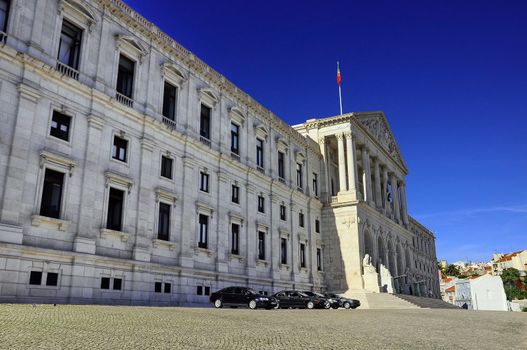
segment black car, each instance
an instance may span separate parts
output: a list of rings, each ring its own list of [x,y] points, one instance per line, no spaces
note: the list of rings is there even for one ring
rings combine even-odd
[[[279,302],[277,307],[284,308],[305,308],[309,309],[318,308],[326,308],[327,300],[323,298],[309,296],[302,292],[290,290],[286,290],[276,293],[273,297]]]
[[[316,298],[320,300],[320,302],[316,304],[315,308],[323,308],[328,309],[331,307],[331,303],[330,298],[327,297],[322,294],[316,292],[310,291],[300,291],[303,293],[311,297]]]
[[[248,307],[251,309],[263,308],[270,309],[277,307],[277,302],[275,298],[266,296],[258,293],[252,289],[247,287],[238,287],[235,286],[231,287],[225,288],[211,294],[210,297],[210,302],[212,302],[216,308],[221,308],[224,306],[239,307],[237,306]]]
[[[342,307],[346,309],[355,309],[361,305],[360,301],[359,300],[346,298],[339,296],[333,293],[326,293],[325,296],[333,301],[329,303],[331,304],[330,305],[333,309],[337,309],[340,307]]]

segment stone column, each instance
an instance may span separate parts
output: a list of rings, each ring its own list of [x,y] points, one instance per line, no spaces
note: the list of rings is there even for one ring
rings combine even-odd
[[[222,194],[229,193],[231,189],[229,181],[230,179],[227,173],[221,170],[217,170],[217,192],[216,221],[217,223],[215,232],[216,248],[216,271],[225,273],[228,272],[228,257],[230,250],[230,238],[231,228],[230,221],[228,218],[228,211],[226,206],[222,204],[223,199]],[[239,235],[241,235],[241,226],[240,228]]]
[[[405,183],[403,182],[402,181],[400,186],[401,190],[401,194],[402,212],[402,216],[404,225],[407,227],[409,223],[408,219],[407,204],[406,198]]]
[[[391,186],[392,190],[392,200],[394,213],[394,217],[395,221],[399,223],[400,221],[400,214],[399,199],[397,181],[395,174],[392,173],[390,177]]]
[[[99,192],[97,188],[99,185],[97,181],[100,170],[98,164],[101,139],[104,126],[104,120],[98,116],[91,115],[88,119],[88,129],[87,144],[85,152],[85,159],[83,173],[81,193],[81,201],[77,234],[74,241],[73,251],[91,254],[95,254],[96,250],[95,244],[98,231],[101,225],[100,220],[94,220],[95,215],[95,202],[100,199],[97,195]]]
[[[24,200],[24,191],[26,183],[26,178],[36,176],[38,171],[28,172],[32,130],[37,111],[37,106],[41,97],[39,91],[28,85],[21,83],[18,87],[18,103],[16,113],[16,118],[12,132],[12,138],[2,138],[2,143],[6,142],[11,142],[8,159],[7,167],[4,184],[4,190],[0,215],[0,226],[3,232],[0,236],[0,241],[9,243],[22,244],[23,236],[21,225],[25,217],[34,214],[28,210],[34,210],[28,208],[22,211]],[[9,229],[2,224],[14,225]],[[32,184],[33,188],[37,188],[36,184]],[[28,75],[25,71],[23,75]]]
[[[362,149],[363,174],[363,177],[364,181],[363,181],[365,189],[364,188],[365,200],[366,200],[368,204],[373,206],[372,190],[371,183],[371,174],[369,156],[368,151],[366,145],[364,145]]]
[[[383,202],[384,214],[389,217],[391,214],[390,208],[390,204],[388,201],[387,191],[388,185],[388,171],[386,165],[385,167],[384,165],[382,174],[383,180],[382,178],[383,184],[383,189],[384,193],[382,195]]]
[[[196,206],[195,202],[197,194],[198,182],[198,175],[194,170],[197,164],[195,160],[187,154],[183,159],[183,174],[182,199],[181,201],[182,211],[180,237],[180,247],[179,252],[180,262],[180,266],[185,267],[193,268],[194,261],[193,260],[196,244],[196,231],[198,218],[196,212]]]
[[[338,141],[338,155],[339,177],[339,193],[343,192],[347,190],[346,181],[346,169],[344,149],[344,135],[342,134],[338,134],[337,136],[336,134]]]
[[[150,185],[151,181],[157,174],[153,169],[158,169],[153,160],[153,151],[156,145],[154,141],[148,138],[141,138],[141,169],[138,187],[137,215],[135,244],[133,250],[133,256],[134,260],[144,261],[149,262],[151,253],[152,239],[157,237],[153,231],[154,224],[154,220],[157,216],[154,210],[154,206],[152,192]]]
[[[381,187],[380,170],[379,159],[375,157],[374,162],[374,168],[375,188],[375,203],[377,207],[377,208],[382,209],[382,200]]]
[[[357,184],[358,180],[357,171],[356,159],[355,150],[355,145],[352,133],[348,133],[346,136],[347,158],[348,180],[348,192],[349,190],[356,201],[357,198]]]
[[[331,197],[330,188],[330,176],[328,166],[329,168],[329,154],[327,151],[327,146],[325,137],[319,138],[319,142],[322,158],[322,162],[321,166],[322,172],[321,180],[324,182],[323,184],[321,196],[322,200],[329,202],[329,198]]]

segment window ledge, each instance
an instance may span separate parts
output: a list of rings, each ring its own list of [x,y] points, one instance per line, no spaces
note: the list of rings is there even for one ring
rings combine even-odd
[[[269,264],[269,262],[265,260],[257,259],[257,265],[259,266],[263,266],[267,267]]]
[[[204,255],[210,257],[214,256],[216,254],[213,251],[207,248],[205,248],[195,247],[195,252],[199,255]]]
[[[282,269],[288,271],[290,270],[290,265],[286,264],[280,264],[280,269]]]
[[[242,262],[246,259],[240,255],[234,254],[230,253],[232,254],[229,254],[229,260],[231,261],[235,261]]]
[[[308,273],[308,268],[306,267],[301,267],[300,266],[299,271],[304,273]]]
[[[55,218],[38,215],[34,214],[36,215],[32,215],[32,225],[35,226],[46,226],[58,229],[60,231],[67,231],[68,228],[71,221],[64,220]]]
[[[129,238],[129,234],[125,233],[125,232],[113,230],[105,228],[101,228],[100,230],[100,234],[101,238],[118,239],[122,241],[123,242],[127,242]]]
[[[152,244],[154,248],[161,248],[171,250],[169,251],[174,251],[176,248],[177,244],[174,242],[158,239],[153,239],[152,242]]]

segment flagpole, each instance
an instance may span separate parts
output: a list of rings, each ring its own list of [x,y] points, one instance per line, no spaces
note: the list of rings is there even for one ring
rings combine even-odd
[[[342,98],[340,82],[341,84],[341,79],[339,63],[337,60],[337,80],[339,93],[339,97],[340,115],[344,114],[343,113],[342,106]]]
[[[340,115],[344,114],[343,113],[342,108],[342,98],[341,91],[341,87],[340,85],[338,86],[339,90],[339,97],[340,111]]]

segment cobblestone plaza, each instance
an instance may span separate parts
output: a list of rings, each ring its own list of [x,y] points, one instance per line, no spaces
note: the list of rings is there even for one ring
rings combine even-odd
[[[0,349],[113,349],[253,349],[420,349],[481,349],[527,349],[527,318],[525,313],[475,312],[460,310],[327,310],[259,310],[233,309],[136,307],[114,306],[37,305],[0,305]]]

